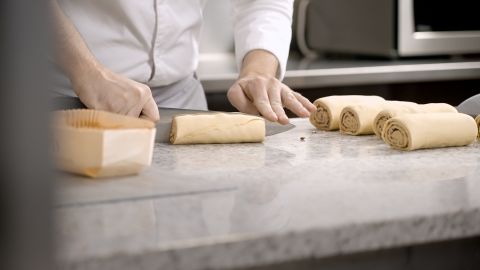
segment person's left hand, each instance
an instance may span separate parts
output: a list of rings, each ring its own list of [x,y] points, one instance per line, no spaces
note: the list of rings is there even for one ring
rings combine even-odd
[[[309,117],[311,112],[315,111],[316,107],[306,98],[294,91],[274,77],[269,77],[262,75],[251,74],[243,77],[237,80],[229,90],[227,96],[232,105],[240,111],[245,113],[257,115],[260,114],[268,120],[273,121],[277,121],[282,124],[286,124],[290,122],[284,110],[284,107],[301,117]]]
[[[291,89],[273,76],[276,72],[278,63],[275,57],[268,52],[260,50],[250,52],[245,58],[243,67],[239,78],[228,91],[227,96],[231,104],[241,112],[257,115],[261,115],[271,121],[277,121],[282,124],[287,124],[289,121],[284,109],[284,107],[300,117],[309,117],[311,112],[315,111],[316,107],[306,98]]]

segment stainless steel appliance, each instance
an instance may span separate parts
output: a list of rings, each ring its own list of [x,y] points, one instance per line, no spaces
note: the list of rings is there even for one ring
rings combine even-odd
[[[307,55],[311,55],[315,52],[334,52],[394,57],[398,56],[402,57],[417,56],[480,53],[480,19],[478,1],[470,0],[442,1],[430,0],[299,0],[297,3],[295,27],[297,44],[302,52]]]

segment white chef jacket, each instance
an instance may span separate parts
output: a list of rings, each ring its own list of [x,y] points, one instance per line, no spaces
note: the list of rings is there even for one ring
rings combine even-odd
[[[203,10],[206,0],[60,0],[60,5],[77,29],[93,54],[103,65],[115,72],[152,87],[167,85],[191,75],[197,69],[199,54],[199,39],[203,16]],[[280,64],[278,77],[282,80],[286,67],[291,36],[291,26],[293,7],[293,0],[232,0],[236,57],[239,68],[244,57],[252,49],[263,49],[275,54]]]

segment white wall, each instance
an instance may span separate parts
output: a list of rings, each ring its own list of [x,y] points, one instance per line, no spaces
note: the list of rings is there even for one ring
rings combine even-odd
[[[208,0],[204,12],[204,23],[202,33],[200,40],[200,53],[205,54],[220,53],[233,52],[234,47],[232,18],[231,5],[231,0]]]

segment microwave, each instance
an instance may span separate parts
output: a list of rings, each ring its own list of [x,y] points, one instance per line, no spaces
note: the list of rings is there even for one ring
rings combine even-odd
[[[296,1],[294,26],[295,40],[300,51],[307,56],[311,56],[321,52],[342,53],[360,55],[368,55],[390,57],[411,57],[437,55],[455,55],[480,53],[480,15],[477,0],[461,0],[449,1],[427,0],[301,0]]]

